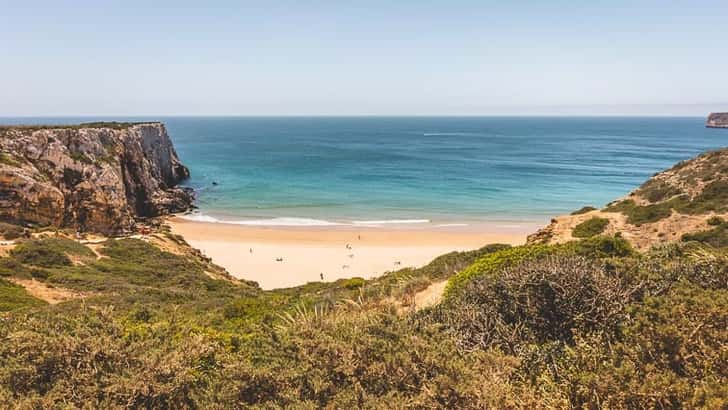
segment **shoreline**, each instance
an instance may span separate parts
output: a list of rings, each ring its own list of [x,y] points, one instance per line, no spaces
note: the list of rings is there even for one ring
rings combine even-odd
[[[190,245],[200,250],[217,264],[225,268],[235,277],[255,281],[265,290],[296,286],[315,281],[333,281],[338,279],[356,277],[370,278],[379,276],[386,272],[404,268],[424,266],[436,257],[450,252],[477,249],[489,243],[505,243],[513,245],[524,243],[528,234],[535,232],[539,225],[529,223],[510,226],[499,224],[484,224],[440,227],[432,226],[357,226],[343,225],[321,226],[256,226],[194,221],[173,216],[166,219],[173,233],[182,235]]]

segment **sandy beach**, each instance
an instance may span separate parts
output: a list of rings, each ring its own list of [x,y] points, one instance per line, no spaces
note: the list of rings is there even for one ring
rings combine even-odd
[[[256,227],[228,224],[191,221],[176,217],[168,219],[173,232],[184,236],[187,241],[236,277],[257,281],[263,289],[270,289],[300,285],[313,281],[331,281],[342,278],[359,277],[370,278],[405,267],[416,267],[424,265],[439,255],[453,251],[476,249],[488,243],[497,243],[519,244],[525,242],[526,235],[535,231],[538,225],[530,224],[506,225],[482,225],[462,227],[325,227]]]

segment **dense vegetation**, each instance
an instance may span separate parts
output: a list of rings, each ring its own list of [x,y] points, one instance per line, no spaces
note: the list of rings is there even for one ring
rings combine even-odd
[[[70,129],[99,128],[126,129],[135,125],[144,124],[148,122],[127,122],[108,121],[104,122],[91,122],[75,124],[50,124],[28,125],[0,125],[0,134],[11,130],[30,131],[35,131],[49,129]]]
[[[575,226],[572,232],[572,236],[576,238],[586,238],[595,236],[603,233],[606,228],[609,224],[609,219],[597,217],[593,217]]]
[[[633,199],[626,199],[608,205],[603,211],[610,212],[621,212],[627,216],[627,222],[638,226],[647,223],[653,223],[668,217],[674,212],[690,215],[701,215],[710,212],[723,213],[728,211],[728,149],[724,149],[708,152],[694,159],[679,163],[672,168],[651,178],[630,195],[644,199],[645,203],[639,203]]]
[[[194,254],[171,254],[148,242],[132,239],[110,240],[93,250],[72,240],[55,237],[25,240],[0,261],[0,324],[0,402],[23,407],[168,408],[172,407],[303,408],[516,408],[724,407],[728,404],[728,358],[724,349],[728,340],[728,257],[724,249],[691,240],[637,254],[622,238],[597,236],[568,244],[518,246],[492,245],[470,252],[446,254],[421,269],[404,269],[369,281],[357,278],[264,292],[246,283],[209,275],[215,267]],[[87,297],[53,305],[45,304],[9,281],[33,279],[50,287],[82,291]],[[411,309],[414,294],[435,282],[450,279],[444,302],[434,307],[420,310]],[[181,239],[168,234],[167,239],[185,245]]]

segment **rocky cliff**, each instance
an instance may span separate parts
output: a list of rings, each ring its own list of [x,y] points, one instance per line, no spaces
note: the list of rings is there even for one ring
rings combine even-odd
[[[176,185],[189,176],[189,171],[179,160],[164,125],[160,123],[96,123],[73,126],[0,127],[0,220],[18,223],[29,223],[73,228],[104,233],[119,233],[132,229],[137,218],[156,216],[189,209],[192,201],[191,192]]]
[[[706,127],[713,128],[728,128],[728,111],[723,113],[713,113],[709,114],[706,124]]]
[[[720,235],[727,228],[728,212],[728,147],[720,150],[705,153],[695,158],[681,162],[669,169],[655,175],[627,196],[612,202],[602,209],[586,207],[572,213],[554,218],[550,224],[528,238],[529,243],[559,243],[600,234],[612,235],[620,234],[638,248],[643,250],[664,242],[680,240],[686,235],[714,230]]]

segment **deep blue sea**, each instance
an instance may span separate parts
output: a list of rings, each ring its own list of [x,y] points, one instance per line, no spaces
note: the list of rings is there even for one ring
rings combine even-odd
[[[343,224],[424,223],[443,225],[482,222],[539,222],[586,205],[600,206],[630,191],[654,173],[701,152],[728,145],[728,131],[704,128],[704,118],[620,117],[183,117],[110,118],[114,120],[164,120],[182,161],[190,168],[193,177],[186,183],[197,191],[200,219],[234,221],[245,224],[297,225],[337,223]],[[0,123],[64,123],[101,120],[94,118],[0,118]]]

